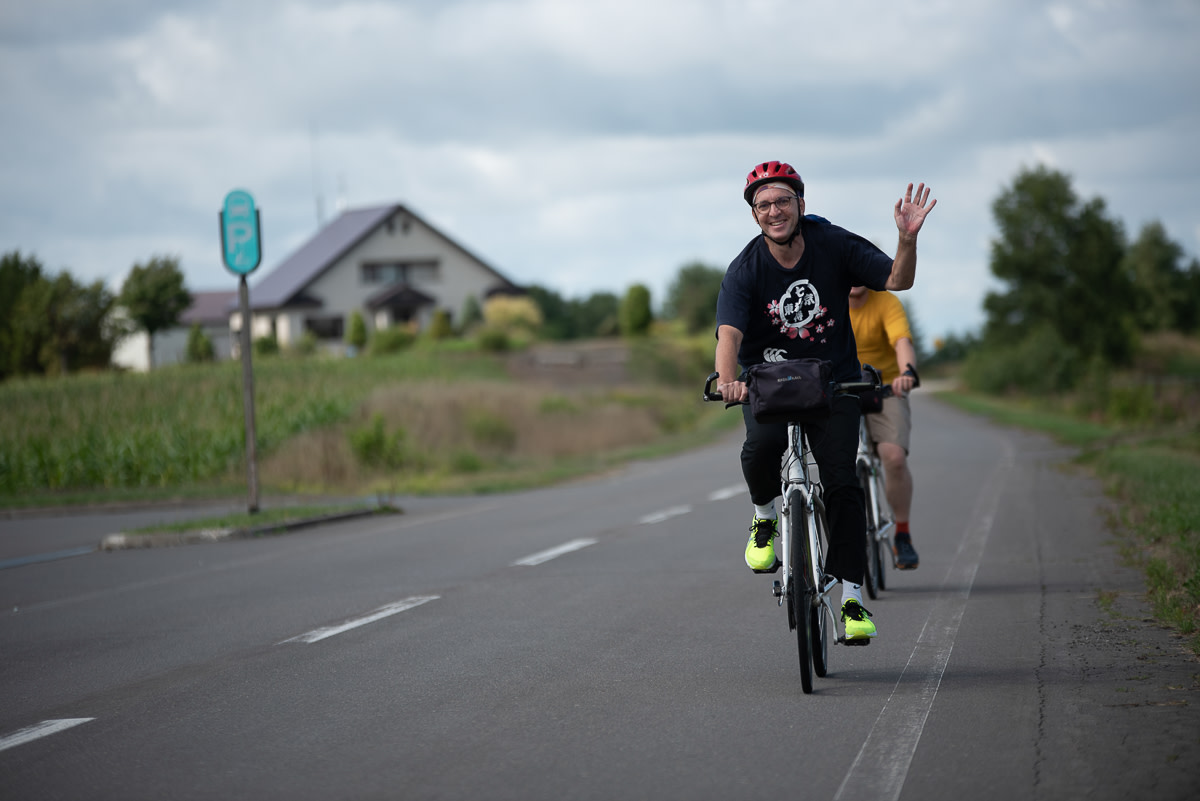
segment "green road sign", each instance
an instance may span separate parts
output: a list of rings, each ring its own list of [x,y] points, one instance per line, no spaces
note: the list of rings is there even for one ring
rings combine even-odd
[[[232,190],[225,198],[223,210],[220,214],[220,223],[223,257],[225,266],[233,272],[242,275],[248,274],[258,267],[261,261],[260,224],[259,213],[249,192],[242,190]]]

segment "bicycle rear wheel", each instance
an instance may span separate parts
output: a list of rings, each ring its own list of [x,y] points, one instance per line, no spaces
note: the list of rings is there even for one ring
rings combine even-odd
[[[877,599],[880,579],[880,564],[878,556],[878,545],[877,536],[878,518],[877,509],[872,491],[871,477],[866,468],[860,465],[859,470],[859,479],[864,501],[866,522],[866,568],[865,582],[868,595],[871,600]]]
[[[810,630],[812,661],[815,674],[819,677],[826,677],[828,670],[828,628],[829,618],[817,589],[812,598],[817,602],[810,604]],[[819,509],[814,517],[817,528],[817,551],[814,557],[819,565],[823,563],[823,552],[828,546],[828,531],[823,509]]]
[[[792,574],[789,578],[789,601],[794,619],[800,669],[802,690],[806,694],[813,693],[813,599],[815,590],[812,586],[811,555],[809,551],[806,511],[798,492],[789,499],[787,511],[791,528],[790,567]]]
[[[892,521],[890,508],[887,504],[885,489],[881,475],[877,473],[872,479],[874,494],[874,513],[876,524],[876,529],[872,538],[872,550],[876,571],[877,585],[879,590],[886,590],[886,569],[894,560],[890,543],[886,538],[880,538],[879,534],[880,530],[886,529],[888,523]],[[888,556],[883,555],[886,547]]]

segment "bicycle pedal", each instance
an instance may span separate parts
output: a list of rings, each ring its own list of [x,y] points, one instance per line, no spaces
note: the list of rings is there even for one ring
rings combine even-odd
[[[863,638],[847,639],[843,638],[843,643],[848,646],[867,646],[871,644],[871,638]]]

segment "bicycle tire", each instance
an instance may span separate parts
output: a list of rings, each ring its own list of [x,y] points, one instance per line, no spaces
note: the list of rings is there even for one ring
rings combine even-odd
[[[828,629],[829,617],[822,601],[810,605],[810,630],[813,670],[818,677],[826,677],[828,670]],[[821,561],[821,555],[828,546],[828,529],[823,510],[818,510],[815,519],[817,530],[818,553],[816,558]]]
[[[879,591],[886,590],[886,577],[885,575],[886,565],[883,558],[882,550],[886,545],[879,540],[877,533],[872,533],[872,540],[871,553],[875,568],[877,587]]]
[[[877,510],[870,483],[871,477],[866,468],[860,465],[858,471],[860,484],[863,494],[866,522],[866,534],[865,539],[866,559],[865,583],[868,596],[871,600],[876,600],[878,596],[879,569],[877,532],[878,520]]]
[[[805,694],[813,693],[813,628],[812,601],[814,590],[812,586],[811,556],[809,552],[806,513],[800,496],[797,492],[790,498],[786,512],[789,516],[790,534],[790,567],[793,575],[789,579],[789,599],[796,624],[795,628],[802,689]]]
[[[879,528],[883,528],[885,523],[889,521],[890,511],[885,515],[884,508],[886,501],[885,491],[881,475],[877,472],[872,478],[874,493],[874,512],[877,523],[877,528],[872,539],[873,543],[872,551],[875,561],[878,590],[883,590],[887,589],[886,568],[893,560],[890,543],[881,540],[878,535]],[[885,562],[883,551],[884,547],[888,549],[888,558]]]

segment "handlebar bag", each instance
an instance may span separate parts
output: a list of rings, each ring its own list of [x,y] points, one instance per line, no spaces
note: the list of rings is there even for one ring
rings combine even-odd
[[[758,423],[819,421],[829,416],[832,407],[832,364],[828,361],[812,358],[805,358],[753,365],[746,370],[745,377],[748,388],[751,412]]]

